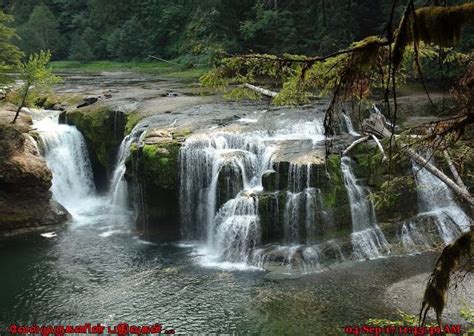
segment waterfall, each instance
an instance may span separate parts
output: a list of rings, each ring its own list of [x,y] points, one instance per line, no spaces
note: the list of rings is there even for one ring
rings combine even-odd
[[[272,170],[272,159],[279,145],[279,141],[309,139],[314,144],[324,139],[322,123],[318,120],[310,122],[299,122],[274,131],[253,131],[237,133],[216,130],[205,134],[197,134],[187,139],[180,151],[180,201],[182,232],[184,239],[197,240],[204,243],[201,253],[205,256],[201,261],[208,265],[218,262],[228,262],[244,264],[250,263],[252,252],[259,244],[261,231],[258,210],[257,194],[263,190],[262,177],[264,173]],[[304,188],[310,177],[309,170],[302,172],[300,167],[294,166],[289,174],[289,181],[295,185],[292,189]],[[307,193],[302,189],[301,199],[295,202],[295,207],[306,206],[312,207],[314,203],[310,197],[303,197]],[[293,229],[292,230],[287,242],[295,244],[298,240]],[[290,226],[294,226],[294,218],[290,215],[287,220]]]
[[[35,114],[33,119],[35,127],[39,133],[44,157],[48,166],[52,172],[53,177],[51,190],[55,199],[67,209],[71,213],[73,217],[78,215],[85,207],[84,202],[88,201],[91,197],[95,195],[95,190],[92,171],[85,142],[82,135],[75,126],[59,124],[59,113],[52,113],[44,111],[37,115]]]
[[[371,259],[380,257],[389,250],[389,245],[377,224],[372,202],[370,201],[368,193],[358,183],[351,166],[351,159],[348,157],[343,157],[341,161],[341,169],[343,174],[345,187],[346,187],[350,205],[352,224],[352,232],[351,237],[354,255],[358,259]]]
[[[438,229],[439,234],[445,244],[452,242],[463,231],[468,231],[469,227],[470,219],[462,209],[458,205],[455,201],[451,191],[445,183],[424,168],[413,162],[412,167],[416,182],[418,198],[419,216],[432,217]],[[432,159],[430,163],[434,164]]]
[[[343,118],[347,129],[347,131],[350,135],[355,136],[360,136],[360,134],[355,131],[350,116],[345,113],[342,113]]]
[[[128,184],[124,177],[126,172],[126,161],[130,155],[132,143],[141,143],[147,126],[140,123],[131,131],[129,135],[125,136],[120,145],[117,156],[115,167],[111,176],[109,194],[111,204],[115,210],[121,210],[125,211],[129,208],[128,201]]]

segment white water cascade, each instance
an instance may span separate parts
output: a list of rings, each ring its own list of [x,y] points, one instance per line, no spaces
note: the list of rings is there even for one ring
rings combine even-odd
[[[49,168],[51,169],[53,177],[51,190],[55,199],[60,203],[71,213],[73,217],[78,216],[87,206],[87,204],[95,194],[95,189],[93,179],[92,171],[85,142],[81,133],[74,126],[58,124],[59,113],[55,112],[48,112],[44,111],[39,114],[34,114],[34,125],[40,136],[45,159]]]
[[[140,123],[133,129],[129,135],[125,136],[121,143],[119,148],[115,167],[111,176],[109,193],[112,206],[116,210],[126,211],[128,208],[128,185],[124,178],[126,171],[126,161],[130,155],[132,143],[142,143],[142,138],[145,134],[146,126]]]
[[[341,168],[350,204],[352,223],[352,230],[351,239],[353,247],[353,252],[356,259],[372,259],[381,257],[390,249],[389,245],[377,224],[372,202],[370,200],[367,192],[359,184],[352,170],[350,157],[343,157],[341,161]]]
[[[200,251],[202,264],[211,265],[230,263],[237,267],[244,267],[249,262],[252,250],[260,244],[260,229],[257,194],[263,190],[262,175],[272,169],[272,158],[278,147],[279,141],[309,139],[316,143],[324,139],[322,125],[319,120],[308,122],[298,122],[289,127],[272,131],[254,131],[239,133],[220,131],[189,137],[180,152],[180,205],[183,236],[188,239],[205,242]],[[232,175],[231,179],[225,178]]]
[[[445,244],[451,243],[461,232],[465,232],[469,230],[470,219],[466,214],[459,206],[454,199],[452,192],[445,183],[425,169],[414,163],[412,165],[417,187],[419,213],[418,217],[429,217],[433,218],[441,238]],[[433,165],[433,160],[430,161]]]
[[[34,126],[39,133],[44,157],[48,166],[51,170],[53,177],[51,190],[54,198],[68,210],[76,224],[81,225],[95,223],[100,237],[108,237],[115,234],[130,232],[130,212],[128,208],[126,183],[123,179],[125,172],[125,163],[130,151],[130,146],[144,130],[138,128],[129,136],[124,139],[120,148],[118,160],[114,172],[109,193],[103,196],[97,194],[94,186],[93,175],[86,145],[84,138],[75,126],[59,124],[58,119],[59,113],[55,111],[42,111],[33,113]]]
[[[347,129],[347,131],[350,135],[355,136],[360,136],[360,134],[354,130],[354,128],[350,116],[345,113],[342,113],[343,118]]]

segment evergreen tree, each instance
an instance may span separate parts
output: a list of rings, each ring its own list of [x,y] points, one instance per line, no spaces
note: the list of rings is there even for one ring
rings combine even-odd
[[[39,52],[41,50],[51,50],[52,53],[59,56],[64,56],[64,40],[59,31],[59,25],[55,16],[47,6],[42,4],[35,7],[28,20],[25,24],[19,27],[18,31],[21,37],[20,47],[26,52],[29,53]]]
[[[15,30],[10,26],[13,21],[13,17],[4,13],[0,10],[0,85],[10,82],[10,78],[5,74],[12,70],[19,64],[22,54],[18,47],[13,44],[13,40],[16,36]]]
[[[69,58],[80,62],[85,62],[90,61],[94,59],[94,55],[90,46],[83,37],[82,37],[78,35],[74,35],[69,50]]]

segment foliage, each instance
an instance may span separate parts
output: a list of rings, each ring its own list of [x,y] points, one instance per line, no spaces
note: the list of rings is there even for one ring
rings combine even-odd
[[[85,39],[81,36],[75,35],[73,38],[69,52],[69,57],[74,60],[76,60],[80,62],[85,62],[90,61],[94,59],[94,55],[92,49]]]
[[[33,88],[36,93],[48,90],[53,85],[59,82],[61,79],[53,74],[51,69],[47,67],[47,65],[51,57],[51,52],[40,51],[39,53],[30,55],[26,61],[20,64],[19,68],[20,72],[20,79],[23,83],[20,89],[17,103],[18,107],[14,122],[17,118],[21,109],[27,101],[28,98]]]
[[[65,42],[59,31],[59,24],[53,12],[45,4],[40,4],[34,8],[27,22],[18,27],[18,32],[21,38],[18,45],[28,54],[40,52],[42,50],[50,50],[53,54],[60,53],[64,48]]]
[[[467,23],[474,22],[474,3],[467,3],[462,5],[446,7],[426,7],[415,9],[412,0],[408,6],[398,28],[394,45],[394,51],[393,60],[396,67],[401,63],[406,47],[411,44],[416,45],[422,41],[426,43],[433,43],[441,47],[448,47],[458,44],[461,38],[461,33],[462,29]]]
[[[143,60],[152,55],[167,59],[183,57],[189,57],[192,64],[208,64],[219,49],[231,53],[258,53],[323,55],[334,52],[356,41],[372,35],[379,36],[384,33],[391,8],[391,1],[355,0],[303,1],[221,0],[187,1],[155,0],[41,0],[5,0],[0,6],[15,17],[18,31],[23,39],[17,42],[27,53],[50,49],[54,59],[61,60],[77,55],[72,51],[77,35],[90,47],[95,60]],[[474,31],[469,30],[461,42],[461,49],[465,51],[472,48]],[[396,20],[406,3],[399,0],[395,9]]]
[[[14,69],[19,64],[22,54],[18,47],[14,45],[12,41],[16,36],[15,30],[10,26],[13,21],[13,17],[4,13],[0,10],[0,85],[10,82],[10,77],[7,76],[6,73]]]
[[[412,176],[397,176],[383,182],[378,192],[370,194],[375,206],[377,210],[384,209],[390,209],[397,205],[400,198],[406,196],[406,190],[414,187],[414,181]]]

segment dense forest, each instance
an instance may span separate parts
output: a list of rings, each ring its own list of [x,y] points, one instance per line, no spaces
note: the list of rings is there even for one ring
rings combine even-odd
[[[388,19],[393,1],[353,0],[312,1],[304,0],[244,0],[232,1],[228,0],[180,1],[158,0],[3,0],[1,10],[14,16],[14,24],[19,36],[17,43],[20,48],[28,53],[50,50],[54,60],[69,59],[83,61],[113,59],[123,61],[147,59],[149,55],[170,59],[177,59],[182,63],[207,64],[216,52],[223,50],[230,53],[262,52],[276,54],[284,53],[314,55],[324,55],[348,46],[351,42],[360,40],[367,36],[386,34]],[[469,26],[459,47],[462,52],[474,48],[474,29]],[[402,14],[407,1],[398,1],[395,9],[396,23]],[[457,0],[449,0],[450,5],[464,2]]]

